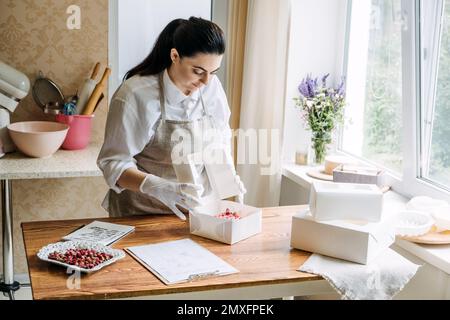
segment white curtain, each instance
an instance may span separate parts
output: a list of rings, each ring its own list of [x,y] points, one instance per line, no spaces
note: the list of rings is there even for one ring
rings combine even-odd
[[[241,109],[240,118],[240,126],[241,132],[238,137],[237,170],[247,189],[245,203],[253,206],[262,207],[278,206],[279,202],[281,178],[281,161],[283,133],[286,76],[287,72],[287,55],[290,12],[290,0],[250,0],[248,10]],[[247,133],[249,137],[257,136],[257,141],[251,138],[244,141],[242,132]],[[257,161],[251,161],[257,151]]]

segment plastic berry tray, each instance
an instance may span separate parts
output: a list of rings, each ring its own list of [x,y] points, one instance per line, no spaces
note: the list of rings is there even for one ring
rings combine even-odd
[[[40,249],[37,255],[39,259],[50,263],[55,264],[69,268],[72,270],[88,273],[96,272],[104,267],[113,263],[125,257],[125,252],[121,250],[117,249],[113,249],[109,247],[96,243],[85,241],[69,241],[65,242],[61,242],[50,244]],[[57,252],[64,253],[71,249],[83,249],[94,250],[100,253],[104,253],[108,254],[112,256],[112,258],[101,263],[92,268],[88,269],[55,260],[49,258],[50,253]]]

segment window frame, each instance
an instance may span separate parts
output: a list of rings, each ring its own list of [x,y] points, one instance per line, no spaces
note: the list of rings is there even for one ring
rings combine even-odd
[[[423,195],[450,201],[450,192],[437,184],[421,177],[423,161],[422,156],[423,152],[421,142],[423,129],[422,122],[423,89],[421,85],[422,70],[421,55],[421,0],[401,0],[401,8],[405,26],[402,31],[402,97],[403,127],[403,154],[402,177],[388,169],[384,168],[386,175],[386,183],[391,186],[394,191],[408,197]],[[343,74],[347,74],[349,53],[349,45],[351,26],[351,16],[353,0],[348,0],[347,11],[346,31],[344,51]],[[342,127],[339,132],[339,141],[337,147],[338,151],[371,165],[375,164],[367,159],[350,154],[342,149],[343,137]]]

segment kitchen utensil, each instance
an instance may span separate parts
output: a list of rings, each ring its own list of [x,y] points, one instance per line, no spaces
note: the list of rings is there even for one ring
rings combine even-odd
[[[30,157],[41,158],[49,157],[59,149],[65,138],[69,129],[68,125],[55,122],[41,121],[30,121],[28,122],[19,122],[9,125],[8,128],[11,138],[19,150]]]
[[[76,105],[72,103],[68,102],[69,103],[65,103],[63,109],[63,114],[66,115],[75,115],[76,113]]]
[[[30,88],[30,81],[26,75],[6,64],[0,61],[0,158],[6,153],[14,151],[15,147],[13,141],[12,141],[8,132],[7,127],[10,123],[10,113],[13,113],[21,100],[27,96]]]
[[[89,144],[91,135],[92,125],[92,120],[94,117],[94,115],[70,115],[60,114],[56,116],[56,121],[60,123],[67,124],[70,128],[61,147],[66,150],[80,150],[85,148]]]
[[[96,106],[101,95],[105,88],[106,84],[108,78],[111,73],[111,69],[107,67],[100,81],[96,86],[91,96],[90,97],[88,102],[82,113],[84,115],[88,115],[92,114]]]
[[[61,113],[63,109],[63,105],[62,105],[58,102],[49,102],[44,106],[44,110],[43,108],[45,114],[50,114],[55,115]]]
[[[96,78],[100,67],[100,63],[97,63],[94,68],[90,78],[85,80],[85,81],[80,91],[79,98],[77,106],[77,114],[82,114],[85,107],[96,86],[95,78]]]
[[[35,82],[32,89],[33,97],[35,101],[45,112],[46,108],[49,109],[49,103],[54,103],[54,104],[58,103],[60,106],[64,106],[65,99],[61,89],[58,85],[49,78],[45,78],[42,72],[40,70],[38,77]]]
[[[95,113],[95,112],[100,104],[104,97],[104,94],[102,93],[97,103],[97,104],[94,109],[93,113]]]

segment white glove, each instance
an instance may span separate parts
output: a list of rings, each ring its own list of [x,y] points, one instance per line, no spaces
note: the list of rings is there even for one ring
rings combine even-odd
[[[169,208],[182,220],[186,220],[185,215],[175,206],[178,205],[188,210],[201,204],[200,199],[192,195],[203,192],[203,186],[192,184],[174,182],[158,177],[154,175],[148,174],[141,184],[140,187],[140,191],[157,199]]]
[[[240,192],[237,198],[238,203],[243,204],[244,202],[244,194],[248,193],[242,181],[241,180],[239,175],[235,175],[235,181],[239,186]]]

